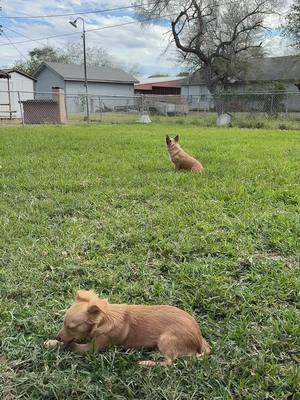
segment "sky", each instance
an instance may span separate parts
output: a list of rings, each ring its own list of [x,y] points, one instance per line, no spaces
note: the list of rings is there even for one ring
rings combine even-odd
[[[105,48],[120,64],[130,68],[133,64],[139,67],[139,77],[144,77],[152,74],[161,73],[173,75],[185,69],[176,62],[176,51],[173,45],[166,50],[170,36],[170,26],[166,21],[145,26],[136,21],[132,8],[119,11],[108,11],[100,13],[84,14],[87,30],[108,27],[102,30],[88,32],[87,37],[88,46],[95,46]],[[72,17],[65,16],[52,18],[23,19],[19,18],[0,18],[3,32],[0,38],[0,68],[11,67],[16,59],[25,59],[31,49],[45,45],[57,47],[64,47],[67,42],[81,42],[81,29],[76,29],[68,23],[70,19],[74,19],[76,15]],[[129,0],[49,0],[0,0],[1,9],[0,17],[10,16],[15,17],[21,17],[84,12],[89,11],[109,9],[117,7],[129,6],[133,3]],[[286,0],[284,4],[281,16],[273,16],[269,18],[268,23],[272,30],[265,38],[264,48],[268,56],[279,56],[293,54],[293,49],[288,45],[287,40],[281,37],[279,28],[284,15],[293,0]],[[48,37],[54,35],[62,35],[58,37],[34,41],[28,40]],[[127,25],[116,27],[110,26],[125,23],[131,23]],[[26,43],[16,43],[27,41]]]

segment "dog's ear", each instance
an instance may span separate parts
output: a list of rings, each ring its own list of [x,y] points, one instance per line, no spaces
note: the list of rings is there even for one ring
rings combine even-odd
[[[106,314],[108,307],[108,301],[105,299],[102,299],[98,300],[89,305],[87,309],[87,312],[91,318],[96,317],[101,313],[102,313]]]
[[[179,140],[179,135],[176,135],[174,138],[175,142],[177,142],[178,144]]]
[[[92,290],[79,290],[76,295],[76,301],[79,302],[81,301],[88,302],[92,299],[97,297],[97,294]]]
[[[89,306],[87,310],[88,314],[92,317],[97,317],[101,312],[101,310],[99,306],[95,304],[93,304]]]
[[[168,136],[170,135],[166,135],[166,144],[169,145],[171,141],[170,137]]]

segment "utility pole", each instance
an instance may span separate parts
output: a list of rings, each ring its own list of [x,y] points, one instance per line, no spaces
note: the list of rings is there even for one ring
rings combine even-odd
[[[69,22],[73,27],[77,28],[77,21],[80,19],[82,21],[83,27],[82,40],[83,38],[83,45],[84,63],[84,80],[86,99],[86,116],[87,122],[90,122],[89,104],[88,93],[88,89],[87,72],[86,53],[86,38],[85,21],[82,17],[78,17],[73,21],[69,21]]]

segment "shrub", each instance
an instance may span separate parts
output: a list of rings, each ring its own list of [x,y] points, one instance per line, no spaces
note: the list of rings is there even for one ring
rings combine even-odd
[[[278,126],[279,129],[282,130],[287,130],[288,128],[286,124],[282,123],[281,122]]]

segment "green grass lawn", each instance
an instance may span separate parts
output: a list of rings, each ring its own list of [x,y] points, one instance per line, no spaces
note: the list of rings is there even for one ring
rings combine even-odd
[[[300,130],[300,117],[299,113],[281,113],[277,114],[255,113],[240,113],[234,112],[232,124],[234,128],[263,129],[274,129],[287,130]],[[214,127],[216,123],[217,114],[213,112],[190,112],[186,115],[166,116],[156,115],[152,113],[149,114],[151,119],[154,123],[165,124],[172,126],[177,125],[191,126],[206,127]],[[138,112],[132,113],[118,112],[106,112],[102,113],[91,113],[91,123],[114,123],[119,124],[123,123],[130,124],[135,123],[141,114]],[[68,123],[78,125],[79,123],[86,124],[85,119],[85,113],[68,114]]]
[[[0,398],[5,400],[20,399],[76,399],[201,400],[251,399],[297,400],[300,395],[296,367],[299,362],[299,254],[299,192],[300,132],[201,128],[193,126],[158,124],[143,126],[133,124],[84,127],[68,127],[2,128],[0,134],[1,175],[0,358]],[[104,353],[81,355],[59,350],[48,350],[43,347],[44,340],[55,337],[61,326],[65,310],[72,303],[77,288],[92,288],[112,302],[119,302],[176,305],[193,314],[199,322],[203,333],[212,346],[212,355],[201,360],[180,359],[173,367],[147,369],[137,366],[136,361],[146,357],[159,357],[158,352],[112,349]],[[181,133],[183,147],[204,164],[205,174],[175,173],[166,153],[163,137],[167,134]]]

